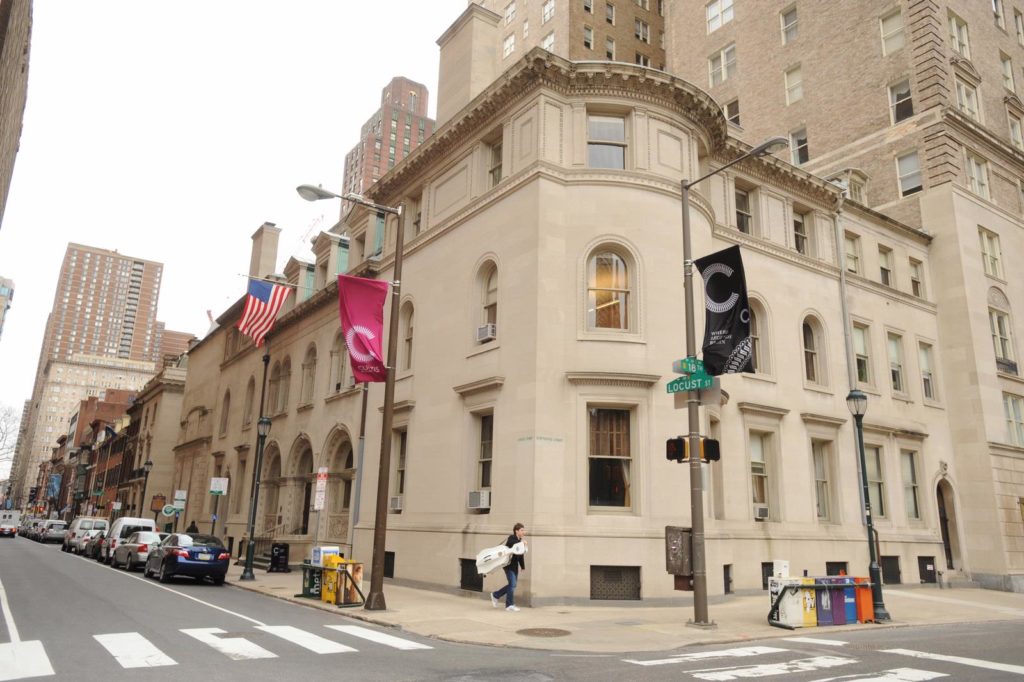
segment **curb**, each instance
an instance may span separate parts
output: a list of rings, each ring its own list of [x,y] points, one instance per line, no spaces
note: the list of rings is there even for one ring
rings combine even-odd
[[[341,609],[313,600],[301,600],[282,594],[277,594],[263,590],[256,586],[250,586],[237,581],[225,581],[225,585],[229,586],[305,607],[345,616],[382,627],[404,631],[406,630],[399,624],[381,620],[357,611],[356,609]]]

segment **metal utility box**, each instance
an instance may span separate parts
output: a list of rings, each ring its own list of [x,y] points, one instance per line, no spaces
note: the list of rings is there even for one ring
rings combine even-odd
[[[666,571],[672,575],[693,576],[692,561],[692,532],[690,528],[670,526],[666,526],[665,533],[666,563]]]

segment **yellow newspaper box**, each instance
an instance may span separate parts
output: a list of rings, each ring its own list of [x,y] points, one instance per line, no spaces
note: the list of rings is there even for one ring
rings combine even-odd
[[[343,565],[345,560],[335,555],[328,555],[323,557],[323,578],[321,590],[321,601],[330,604],[339,604],[339,593],[342,588],[339,567],[344,571]]]

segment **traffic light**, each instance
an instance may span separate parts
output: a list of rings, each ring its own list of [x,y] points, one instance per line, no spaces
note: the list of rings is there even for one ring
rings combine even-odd
[[[674,461],[678,463],[689,460],[688,445],[688,438],[681,436],[677,436],[666,440],[666,457],[668,461]],[[700,442],[700,451],[701,461],[710,462],[721,460],[719,441],[713,439],[701,437]]]
[[[29,502],[31,503],[36,501],[37,491],[38,493],[38,487],[34,486],[29,488]]]

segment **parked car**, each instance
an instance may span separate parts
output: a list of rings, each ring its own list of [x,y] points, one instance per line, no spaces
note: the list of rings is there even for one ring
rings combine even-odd
[[[106,542],[100,548],[101,555],[99,561],[109,564],[112,558],[112,553],[119,543],[127,539],[131,534],[141,531],[155,531],[155,520],[137,517],[120,517],[113,521],[107,534]]]
[[[30,527],[28,531],[27,537],[38,542],[41,534],[47,521],[48,520],[40,518],[41,519],[36,519]]]
[[[146,577],[157,576],[161,582],[167,583],[174,576],[187,576],[199,579],[210,577],[216,585],[222,585],[228,568],[230,556],[223,542],[215,536],[200,534],[172,534],[157,548],[150,551],[145,566],[144,573]]]
[[[99,531],[91,534],[81,550],[80,554],[88,558],[95,559],[97,558],[101,543],[105,540],[105,531]]]
[[[30,517],[22,520],[19,530],[19,534],[23,537],[31,537],[33,529],[44,520],[34,517]]]
[[[15,510],[0,510],[0,537],[16,537],[20,523],[20,512]]]
[[[67,525],[66,521],[56,520],[48,520],[41,525],[36,537],[38,541],[43,543],[58,542],[62,542]]]
[[[144,565],[150,552],[160,545],[169,535],[168,533],[161,533],[150,531],[138,531],[129,536],[126,540],[118,544],[113,553],[111,563],[111,567],[123,566],[128,572]]]
[[[0,537],[14,537],[17,535],[18,527],[16,524],[6,520],[4,521],[0,521]]]
[[[104,518],[81,516],[75,518],[65,532],[62,548],[65,551],[81,554],[86,544],[91,537],[106,530],[108,526],[108,521]]]

